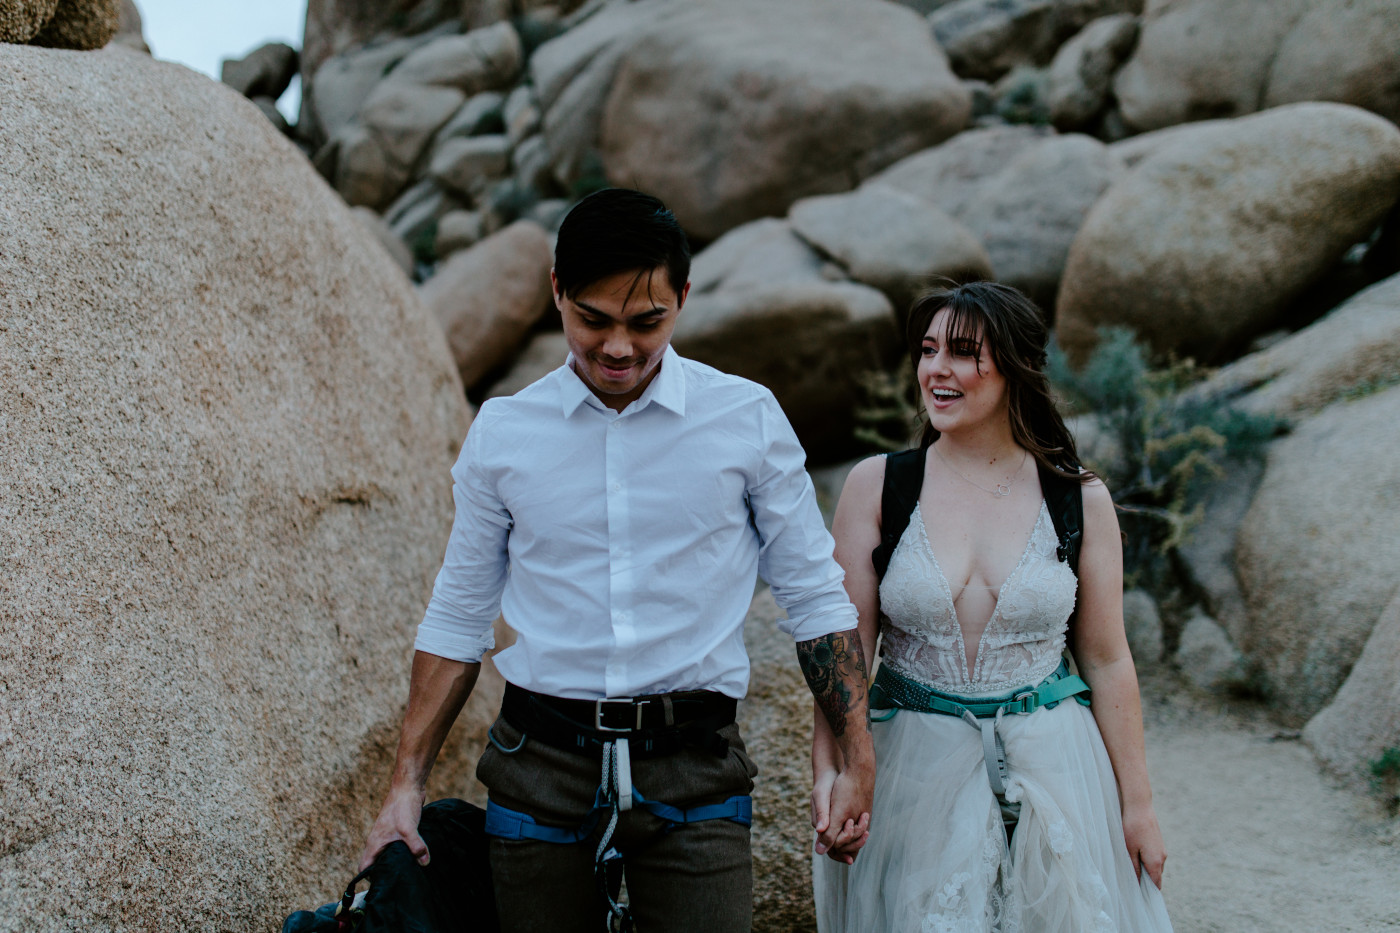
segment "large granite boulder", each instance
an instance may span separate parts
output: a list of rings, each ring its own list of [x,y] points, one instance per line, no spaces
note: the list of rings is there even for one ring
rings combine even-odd
[[[464,387],[470,390],[516,355],[529,338],[530,331],[552,304],[549,272],[552,265],[552,244],[546,230],[531,221],[520,220],[471,247],[453,254],[419,292],[443,327]]]
[[[886,187],[867,186],[848,193],[816,196],[798,201],[789,212],[789,223],[798,236],[840,265],[850,278],[884,292],[900,315],[906,312],[915,297],[942,276],[960,280],[992,278],[994,268],[986,249],[973,233],[928,201]]]
[[[1096,19],[1068,41],[1056,52],[1047,76],[1046,100],[1052,123],[1059,129],[1068,131],[1090,128],[1107,107],[1111,99],[1113,78],[1136,44],[1140,26],[1138,17],[1125,13]]]
[[[1059,341],[1074,359],[1084,359],[1097,339],[1096,329],[1109,324],[1131,326],[1159,352],[1173,351],[1211,364],[1228,360],[1256,336],[1275,327],[1290,304],[1337,265],[1349,247],[1369,236],[1400,197],[1400,128],[1372,114],[1343,104],[1312,103],[1290,105],[1232,121],[1158,150],[1112,186],[1089,213],[1070,250],[1059,297]]]
[[[1148,0],[1137,49],[1115,78],[1114,88],[1126,125],[1137,130],[1149,130],[1200,119],[1237,116],[1280,104],[1308,100],[1330,100],[1370,108],[1394,121],[1400,116],[1400,91],[1393,80],[1394,64],[1400,52],[1400,10],[1392,0]]]
[[[1349,103],[1375,112],[1394,122],[1400,122],[1400,83],[1395,76],[1400,57],[1400,5],[1391,0],[1315,0],[1281,43],[1274,58],[1262,106],[1267,107],[1304,100],[1325,100]]]
[[[82,55],[9,45],[0,49],[0,186],[7,192],[0,220],[0,463],[0,810],[0,926],[29,930],[266,929],[293,909],[325,902],[347,879],[386,785],[406,693],[413,635],[439,564],[452,516],[449,470],[470,418],[441,330],[388,256],[293,147],[240,95],[191,71],[122,50]],[[445,749],[431,796],[471,794],[471,766],[500,680],[489,679]]]
[[[1115,14],[1137,14],[1143,11],[1143,0],[958,0],[939,8],[928,17],[938,43],[947,51],[953,69],[963,77],[994,81],[1019,65],[1043,66],[1050,62],[1061,45],[1094,19]]]
[[[1240,530],[1234,556],[1249,618],[1234,640],[1260,675],[1260,682],[1275,710],[1299,724],[1330,702],[1355,665],[1383,610],[1394,599],[1400,568],[1400,432],[1400,388],[1391,388],[1359,399],[1334,403],[1301,423],[1290,436],[1273,444],[1263,480]]]
[[[1227,399],[1243,411],[1292,417],[1312,413],[1343,398],[1370,393],[1379,388],[1400,383],[1400,275],[1395,275],[1358,293],[1314,323],[1282,340],[1223,367],[1196,391],[1213,398]]]
[[[72,50],[94,50],[102,48],[116,35],[121,21],[122,7],[121,0],[59,0],[56,6],[45,3],[20,2],[12,4],[22,10],[26,8],[52,9],[52,14],[37,33],[28,40],[33,45]]]
[[[1397,592],[1375,625],[1360,657],[1331,703],[1309,721],[1302,734],[1318,756],[1336,773],[1363,787],[1376,777],[1372,767],[1400,748],[1400,649],[1400,591]]]
[[[239,93],[249,98],[266,97],[276,100],[284,93],[298,70],[298,52],[285,43],[271,42],[258,47],[242,58],[226,59],[221,64],[220,79]]]
[[[1080,134],[1060,136],[1033,127],[1009,126],[967,131],[944,144],[906,158],[866,183],[911,193],[939,207],[978,237],[986,248],[998,279],[1022,290],[1050,313],[1071,245],[1088,212],[1123,170],[1119,161],[1101,142]]]
[[[648,190],[667,202],[688,233],[707,241],[742,223],[763,216],[781,216],[800,197],[842,191],[898,159],[947,138],[965,127],[970,111],[970,94],[951,72],[925,24],[912,10],[878,0],[702,0],[673,5],[632,36],[618,63],[598,132],[602,164],[609,182]]]
[[[61,0],[7,0],[0,8],[0,43],[24,44],[30,41],[54,15]]]

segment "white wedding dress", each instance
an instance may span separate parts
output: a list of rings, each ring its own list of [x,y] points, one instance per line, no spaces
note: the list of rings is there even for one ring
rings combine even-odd
[[[902,711],[887,721],[873,723],[877,771],[869,840],[850,868],[819,855],[814,860],[814,886],[819,933],[1097,933],[1172,930],[1161,894],[1145,873],[1136,878],[1124,841],[1119,800],[1111,763],[1090,710],[1072,699],[1027,715],[1005,715],[1000,723],[1009,774],[1005,796],[1022,807],[1009,850],[999,806],[987,780],[980,731],[954,716]],[[1073,573],[1056,556],[1057,538],[1044,503],[1021,558],[1001,588],[970,670],[950,588],[929,544],[921,512],[917,505],[880,586],[884,664],[913,680],[963,697],[1000,696],[1040,682],[1058,667],[1077,588]]]

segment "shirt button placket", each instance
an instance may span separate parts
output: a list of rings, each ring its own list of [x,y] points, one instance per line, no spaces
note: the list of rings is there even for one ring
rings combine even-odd
[[[630,514],[626,486],[627,470],[624,419],[616,418],[610,424],[605,436],[605,461],[607,492],[609,567],[609,590],[613,636],[613,650],[609,658],[605,678],[605,688],[609,696],[621,696],[631,692],[628,659],[637,642],[633,610],[633,583],[630,560],[626,557],[629,551]]]

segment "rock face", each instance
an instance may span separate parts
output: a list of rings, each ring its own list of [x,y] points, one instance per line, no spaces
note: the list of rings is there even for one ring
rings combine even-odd
[[[1120,14],[1095,20],[1060,48],[1051,64],[1048,77],[1047,98],[1051,120],[1058,129],[1077,130],[1089,127],[1108,105],[1114,75],[1136,44],[1139,30],[1139,18],[1130,14]]]
[[[287,88],[298,69],[298,52],[284,43],[277,42],[264,44],[243,58],[224,60],[221,65],[221,81],[248,98],[269,97],[275,101]]]
[[[1394,122],[1400,122],[1400,84],[1395,75],[1396,64],[1400,59],[1400,6],[1389,0],[1315,0],[1282,42],[1273,61],[1263,107],[1305,100],[1325,100],[1349,103],[1375,112]]]
[[[1308,100],[1330,100],[1369,108],[1393,121],[1400,117],[1400,90],[1393,81],[1394,63],[1400,53],[1400,11],[1391,0],[1149,0],[1137,49],[1114,81],[1125,122],[1135,130],[1151,130],[1199,119],[1237,116],[1280,104]]]
[[[552,263],[551,240],[541,227],[529,221],[519,221],[469,248],[454,254],[421,290],[422,298],[442,325],[464,386],[471,389],[495,369],[509,362],[527,340],[531,328],[552,305],[549,273]]]
[[[121,0],[60,0],[52,16],[30,41],[33,45],[72,50],[95,50],[104,47],[117,32],[121,16]]]
[[[1400,593],[1396,594],[1377,622],[1360,657],[1333,701],[1310,721],[1304,731],[1304,737],[1319,756],[1332,770],[1358,784],[1366,784],[1372,776],[1370,764],[1380,760],[1386,752],[1400,747],[1400,636]]]
[[[61,0],[8,0],[0,9],[0,43],[8,43],[21,44],[29,42],[53,16]]]
[[[1052,308],[1070,246],[1090,209],[1122,170],[1119,162],[1102,143],[1083,135],[1055,136],[1028,126],[1007,126],[965,132],[946,143],[904,159],[867,183],[909,192],[941,208],[978,237],[985,246],[998,279],[1023,291],[1049,312]]]
[[[1262,484],[1240,530],[1235,556],[1248,614],[1248,627],[1237,644],[1263,676],[1263,684],[1276,709],[1299,723],[1328,703],[1351,671],[1380,616],[1394,596],[1400,568],[1400,456],[1400,387],[1357,400],[1338,402],[1300,424],[1293,434],[1273,445]]]
[[[1271,62],[1283,38],[1306,10],[1310,0],[1148,0],[1136,51],[1118,74],[1113,85],[1125,122],[1136,131],[1150,130],[1203,119],[1246,115],[1259,109]]]
[[[1065,41],[1094,19],[1115,14],[1142,12],[1144,0],[980,0],[958,0],[942,7],[930,15],[929,22],[939,43],[947,52],[953,68],[960,76],[995,81],[1018,65],[1046,66]]]
[[[309,85],[321,65],[329,58],[392,29],[403,34],[417,34],[439,23],[456,21],[470,27],[489,25],[510,15],[509,3],[498,0],[397,0],[393,3],[384,3],[377,0],[308,0],[303,50],[303,79]]]
[[[121,51],[86,55],[0,46],[0,184],[7,196],[0,222],[0,422],[0,684],[0,914],[7,929],[67,930],[94,922],[114,931],[169,929],[261,930],[293,909],[322,902],[345,882],[385,787],[404,701],[414,629],[429,593],[451,522],[449,468],[470,418],[440,330],[390,259],[292,146],[244,98],[192,71]],[[470,792],[470,769],[493,690],[489,682],[449,741],[430,795]]]
[[[1314,412],[1349,395],[1366,394],[1378,388],[1400,383],[1400,275],[1395,275],[1360,292],[1316,322],[1284,340],[1226,366],[1201,387],[1201,391],[1216,398],[1230,398],[1236,406],[1251,412],[1293,416]]]
[[[929,287],[938,275],[963,279],[992,277],[992,261],[978,239],[959,223],[928,202],[890,188],[873,186],[844,194],[818,196],[800,201],[791,210],[788,220],[796,233],[819,251],[837,261],[852,279],[884,292],[898,313],[903,314],[918,294]]]
[[[758,5],[745,0],[705,0],[667,7],[667,13],[635,34],[621,58],[602,116],[599,138],[602,161],[609,182],[647,190],[667,202],[689,234],[705,241],[758,216],[781,216],[793,202],[804,196],[842,191],[901,157],[947,138],[967,124],[971,95],[949,72],[943,55],[918,16],[908,9],[875,0],[770,0]]]
[[[1159,352],[1172,351],[1212,363],[1227,359],[1255,336],[1270,330],[1289,304],[1329,271],[1352,244],[1368,237],[1400,197],[1400,129],[1358,108],[1322,103],[1290,105],[1223,124],[1217,129],[1162,148],[1113,186],[1090,211],[1071,248],[1059,296],[1059,340],[1073,359],[1083,359],[1096,340],[1096,328],[1106,325],[1131,326]]]

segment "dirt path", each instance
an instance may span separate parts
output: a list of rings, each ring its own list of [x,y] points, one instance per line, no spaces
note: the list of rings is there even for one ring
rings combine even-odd
[[[1310,751],[1300,740],[1284,737],[1256,709],[1189,692],[1166,671],[1144,676],[1149,766],[1158,813],[1169,852],[1164,892],[1177,933],[1280,931],[1400,931],[1400,820],[1388,818],[1375,803],[1336,785],[1321,773]]]

